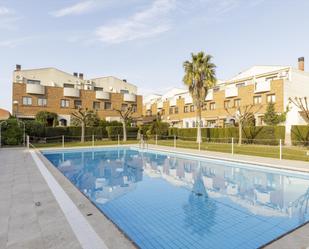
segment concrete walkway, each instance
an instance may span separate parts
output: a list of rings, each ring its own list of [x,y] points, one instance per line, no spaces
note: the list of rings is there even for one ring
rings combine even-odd
[[[22,149],[0,149],[0,248],[25,249],[72,249],[83,248],[74,233],[66,217],[46,182],[32,158],[29,152]],[[58,171],[42,156],[40,157],[47,169],[61,186],[86,220],[100,238],[106,244],[109,249],[119,249],[117,248],[131,249],[135,247],[113,224]]]
[[[28,152],[25,152],[21,149],[1,149],[0,152],[0,248],[10,248],[15,249],[24,248],[35,249],[54,249],[58,248],[69,249],[77,249],[81,247],[64,216],[49,188],[37,168]],[[38,201],[42,205],[35,205]]]

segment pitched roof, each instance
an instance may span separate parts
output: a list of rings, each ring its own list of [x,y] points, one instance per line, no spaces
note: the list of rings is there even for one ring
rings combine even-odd
[[[9,118],[10,116],[10,112],[4,109],[1,109],[0,107],[0,120],[5,120]]]

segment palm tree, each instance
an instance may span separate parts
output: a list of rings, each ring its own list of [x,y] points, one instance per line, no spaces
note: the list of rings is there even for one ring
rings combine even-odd
[[[213,56],[203,53],[205,52],[200,52],[196,54],[191,54],[191,61],[184,61],[183,65],[185,73],[183,80],[184,83],[188,88],[194,104],[196,108],[197,130],[197,143],[202,142],[201,131],[201,115],[202,107],[204,103],[209,90],[211,88],[216,84],[216,74],[215,70],[216,66],[215,64],[211,62]]]

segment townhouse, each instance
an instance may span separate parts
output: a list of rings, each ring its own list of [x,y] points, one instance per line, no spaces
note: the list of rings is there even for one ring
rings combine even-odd
[[[124,109],[129,105],[134,105],[134,117],[138,117],[142,115],[142,96],[137,95],[137,87],[126,81],[112,76],[89,79],[85,79],[83,73],[76,73],[70,74],[54,68],[42,68],[38,69],[22,70],[20,65],[16,65],[16,68],[13,73],[13,86],[12,109],[13,115],[21,119],[34,119],[36,114],[40,111],[46,111],[58,113],[59,124],[63,126],[70,125],[71,119],[71,113],[80,107],[96,110],[99,117],[109,121],[120,119],[119,115],[115,110]]]
[[[263,119],[268,103],[275,103],[276,112],[281,113],[285,112],[288,105],[290,109],[285,124],[288,128],[292,125],[297,124],[306,124],[300,112],[295,106],[289,104],[289,98],[309,96],[309,73],[304,71],[304,57],[298,58],[298,69],[291,66],[254,66],[242,72],[228,80],[218,82],[216,86],[209,90],[202,109],[202,127],[223,127],[234,124],[237,107],[252,106],[252,111],[255,115],[256,125],[264,125]],[[145,97],[143,108],[143,114],[147,116],[160,114],[163,121],[170,123],[173,127],[186,128],[196,127],[196,110],[189,92],[185,89],[174,88],[163,95],[155,94]]]

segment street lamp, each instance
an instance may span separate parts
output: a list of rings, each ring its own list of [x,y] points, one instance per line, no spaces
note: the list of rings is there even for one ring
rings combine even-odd
[[[2,145],[2,135],[1,137],[2,124],[7,124],[7,122],[6,121],[2,121],[1,123],[0,121],[0,148]]]

